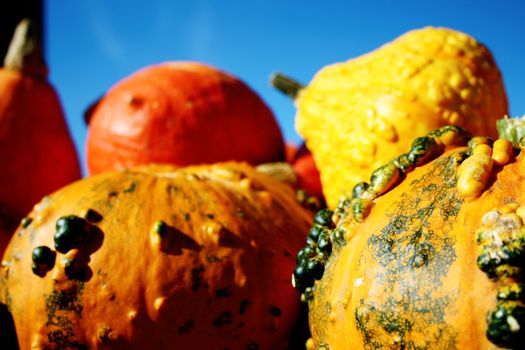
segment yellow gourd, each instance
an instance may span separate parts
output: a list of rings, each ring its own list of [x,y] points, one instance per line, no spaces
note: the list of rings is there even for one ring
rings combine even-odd
[[[305,140],[313,155],[320,172],[323,189],[329,207],[335,207],[342,196],[351,196],[347,191],[354,185],[367,179],[372,171],[406,149],[413,139],[439,127],[449,124],[462,126],[474,134],[492,137],[496,136],[495,122],[507,113],[507,100],[501,74],[489,50],[473,38],[463,33],[445,28],[428,27],[412,31],[370,53],[348,61],[327,66],[318,72],[308,86],[304,87],[281,75],[276,75],[273,80],[275,86],[294,97],[297,108],[296,127]]]

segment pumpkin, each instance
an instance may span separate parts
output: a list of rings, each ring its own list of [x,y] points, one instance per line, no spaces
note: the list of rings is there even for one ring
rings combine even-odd
[[[248,162],[253,165],[284,160],[284,141],[278,124],[272,112],[264,102],[252,89],[239,79],[214,67],[197,62],[181,62],[177,61],[148,66],[119,82],[106,93],[99,102],[88,110],[89,125],[86,146],[87,168],[92,175],[107,170],[126,168],[151,163],[166,163],[180,166],[234,160]]]
[[[352,198],[345,199],[335,210],[325,209],[317,213],[306,244],[297,255],[297,266],[293,275],[293,283],[302,293],[302,300],[308,303],[311,338],[307,343],[307,349],[470,349],[521,348],[525,339],[525,316],[523,274],[525,263],[525,157],[523,141],[514,145],[505,138],[494,140],[484,137],[472,137],[463,129],[448,125],[414,141],[409,151],[374,171],[368,182],[355,185]],[[521,135],[525,125],[524,120],[502,120],[502,128],[507,130],[506,135]]]
[[[164,165],[152,165],[119,172],[107,172],[78,181],[52,194],[39,203],[19,227],[4,255],[0,275],[0,301],[6,304],[13,317],[21,348],[76,349],[122,348],[127,349],[284,349],[300,309],[298,294],[288,282],[294,267],[294,252],[299,248],[312,221],[312,213],[299,204],[292,187],[256,170],[246,163],[232,162],[181,168]]]
[[[285,161],[289,163],[292,163],[294,159],[295,155],[298,151],[299,150],[299,146],[293,142],[286,142],[285,145]]]
[[[20,221],[43,196],[81,177],[80,167],[75,148],[69,133],[58,95],[47,79],[47,69],[42,56],[35,29],[29,20],[24,20],[18,25],[4,61],[4,65],[0,70],[0,157],[2,161],[0,201],[0,253],[5,249],[5,244]]]
[[[311,153],[303,142],[299,146],[294,148],[290,145],[287,145],[287,162],[292,165],[294,171],[297,176],[297,186],[305,190],[309,194],[317,198],[322,203],[324,203],[324,198],[322,190],[322,186],[318,169]]]
[[[447,28],[428,27],[411,31],[369,53],[347,61],[326,66],[317,72],[308,86],[304,86],[282,75],[276,75],[273,79],[274,86],[293,97],[297,107],[296,120],[296,130],[303,136],[319,170],[324,193],[329,207],[334,208],[342,197],[351,195],[348,191],[356,184],[367,179],[372,171],[405,150],[413,139],[441,126],[452,124],[464,127],[476,135],[496,137],[495,121],[507,113],[507,99],[501,74],[488,48],[466,34]]]

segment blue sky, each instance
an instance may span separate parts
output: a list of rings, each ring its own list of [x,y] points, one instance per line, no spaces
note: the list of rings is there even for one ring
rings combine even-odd
[[[273,110],[287,141],[300,142],[300,136],[295,132],[293,119],[296,112],[292,102],[269,86],[268,79],[273,72],[281,71],[307,84],[314,74],[325,65],[346,60],[368,52],[409,30],[431,25],[448,27],[468,33],[489,47],[501,69],[510,103],[510,115],[515,116],[525,114],[525,28],[523,21],[525,2],[521,0],[391,1],[365,1],[211,0],[174,1],[164,0],[137,1],[129,0],[91,0],[87,1],[50,0],[45,3],[46,38],[46,55],[50,72],[50,80],[59,93],[75,143],[83,162],[86,130],[82,117],[83,109],[121,79],[145,66],[167,61],[192,60],[211,64],[240,78],[253,88]]]

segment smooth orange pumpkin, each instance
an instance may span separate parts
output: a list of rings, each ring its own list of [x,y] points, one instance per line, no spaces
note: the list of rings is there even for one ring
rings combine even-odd
[[[525,318],[523,272],[525,265],[525,157],[522,145],[513,149],[511,143],[502,139],[493,142],[486,138],[469,136],[459,128],[445,127],[415,141],[410,150],[374,172],[368,182],[354,187],[353,198],[346,199],[335,211],[325,210],[317,214],[306,245],[297,256],[298,263],[292,282],[303,292],[302,299],[308,302],[312,337],[307,343],[307,349],[473,349],[520,348],[525,340]]]
[[[241,80],[216,68],[197,62],[168,62],[144,68],[118,83],[90,110],[89,126],[86,144],[88,171],[93,174],[108,170],[125,168],[152,162],[173,164],[178,166],[234,160],[257,164],[284,161],[284,142],[280,129],[272,112],[257,94]]]
[[[2,159],[2,169],[0,173],[0,231],[6,231],[0,238],[0,253],[4,248],[7,240],[20,221],[43,196],[81,177],[81,173],[76,151],[68,130],[58,95],[47,79],[47,69],[42,57],[39,44],[35,38],[32,25],[28,20],[23,20],[17,28],[4,63],[4,67],[0,69],[0,159]]]
[[[3,258],[0,280],[0,301],[6,303],[13,316],[21,348],[44,348],[195,349],[285,349],[300,308],[299,296],[288,281],[294,267],[294,252],[299,248],[312,221],[312,214],[297,201],[292,187],[256,170],[247,164],[234,162],[176,169],[170,166],[151,166],[120,172],[107,172],[78,181],[49,196],[37,205],[17,231]]]

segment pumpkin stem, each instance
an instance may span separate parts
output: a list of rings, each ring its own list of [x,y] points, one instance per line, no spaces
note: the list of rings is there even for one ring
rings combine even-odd
[[[83,116],[84,121],[86,125],[89,125],[90,122],[93,114],[98,105],[104,96],[105,95],[101,95],[99,98],[90,103],[84,111]]]
[[[21,21],[17,26],[10,44],[6,55],[4,59],[4,67],[5,69],[18,71],[41,79],[46,79],[48,71],[43,55],[39,34],[39,27],[34,22],[26,18]]]
[[[298,94],[305,86],[293,79],[280,73],[276,73],[271,76],[270,81],[271,85],[286,95],[294,99],[296,98]]]
[[[514,146],[518,146],[518,145],[525,134],[525,114],[520,118],[510,118],[507,116],[501,119],[497,120],[497,127],[498,133],[500,138],[505,139],[511,142]]]

